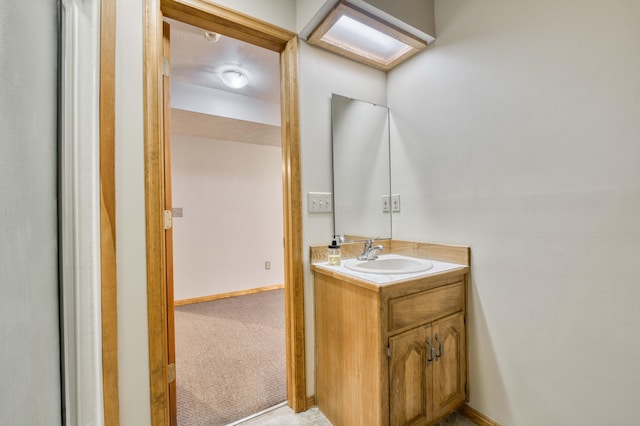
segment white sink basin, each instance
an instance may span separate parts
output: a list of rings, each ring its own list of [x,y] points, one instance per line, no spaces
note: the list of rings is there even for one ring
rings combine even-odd
[[[433,264],[428,260],[397,255],[383,255],[374,260],[364,260],[350,259],[343,262],[343,266],[351,270],[359,272],[375,274],[403,274],[423,272],[432,268]]]

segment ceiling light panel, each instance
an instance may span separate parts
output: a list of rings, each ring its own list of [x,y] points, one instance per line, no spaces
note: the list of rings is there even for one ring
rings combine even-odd
[[[326,49],[382,70],[387,71],[428,46],[425,42],[394,27],[381,19],[344,2],[340,2],[328,14],[308,38],[309,43]]]
[[[370,57],[373,59],[386,64],[391,62],[409,51],[412,47],[376,29],[366,25],[346,15],[342,15],[330,29],[325,34],[321,39],[323,41],[361,55]]]

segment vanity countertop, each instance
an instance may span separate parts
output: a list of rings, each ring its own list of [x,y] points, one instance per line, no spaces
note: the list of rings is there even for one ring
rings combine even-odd
[[[382,287],[423,278],[436,276],[441,277],[450,273],[465,273],[469,270],[468,266],[464,265],[428,259],[434,266],[426,271],[414,273],[394,274],[365,273],[349,269],[343,266],[344,261],[339,265],[333,266],[323,262],[312,264],[311,269],[318,272],[335,277],[342,278],[359,286],[377,290]]]
[[[431,243],[396,240],[380,240],[375,242],[384,247],[384,254],[390,254],[428,260],[434,265],[431,269],[421,272],[396,274],[366,273],[349,269],[344,266],[345,261],[356,257],[362,250],[362,243],[348,243],[342,245],[342,251],[343,259],[340,265],[332,266],[327,264],[327,246],[310,246],[311,270],[315,273],[319,273],[340,279],[355,285],[378,292],[383,289],[417,281],[425,282],[426,287],[433,285],[434,281],[445,282],[457,275],[469,273],[470,257],[470,247]]]

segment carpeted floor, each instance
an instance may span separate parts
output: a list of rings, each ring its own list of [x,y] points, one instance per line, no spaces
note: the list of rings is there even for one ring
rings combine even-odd
[[[267,292],[176,307],[175,312],[177,410],[178,426],[224,425],[258,412],[286,400],[285,342],[284,323],[284,290],[274,290]]]

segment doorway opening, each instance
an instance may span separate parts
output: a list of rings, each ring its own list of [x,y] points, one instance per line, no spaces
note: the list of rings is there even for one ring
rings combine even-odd
[[[198,424],[227,424],[252,415],[286,401],[283,235],[279,53],[171,19],[164,18],[164,37],[171,46],[165,48],[165,80],[170,80],[169,119],[165,140],[169,180],[164,193],[170,193],[173,216],[171,231],[172,251],[173,277],[177,424],[181,425]]]
[[[145,0],[145,53],[144,57],[145,141],[145,188],[147,223],[147,267],[151,409],[152,424],[169,424],[175,422],[175,409],[170,409],[172,373],[169,350],[172,329],[169,306],[173,303],[167,287],[168,270],[173,264],[167,261],[165,221],[166,207],[164,127],[162,93],[162,19],[166,17],[253,44],[279,53],[280,70],[282,151],[282,175],[284,254],[284,282],[287,396],[288,404],[297,412],[307,409],[305,370],[305,335],[304,330],[301,203],[297,71],[298,40],[296,34],[225,8],[205,2],[169,0]]]

